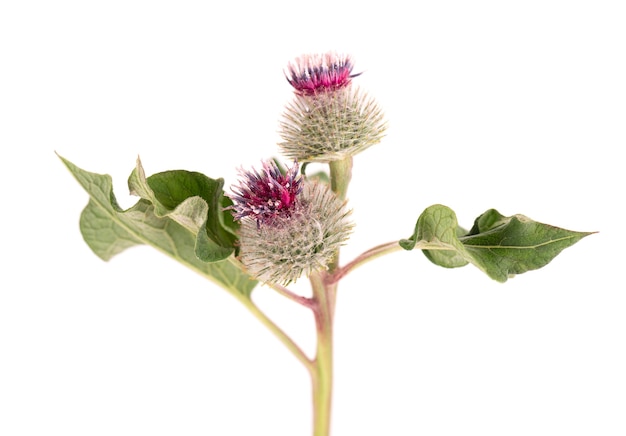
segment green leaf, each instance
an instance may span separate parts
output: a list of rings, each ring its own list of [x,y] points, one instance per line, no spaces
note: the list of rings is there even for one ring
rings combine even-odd
[[[468,262],[458,251],[444,250],[423,250],[424,255],[432,262],[440,266],[448,268],[455,268],[464,266],[468,264]],[[455,236],[458,238],[466,234],[468,232],[457,224],[455,232]]]
[[[202,260],[208,262],[213,262],[225,259],[234,253],[236,225],[232,219],[232,215],[224,210],[230,200],[223,195],[223,179],[211,179],[200,173],[180,170],[170,171],[155,174],[147,178],[138,158],[136,167],[131,174],[128,182],[131,193],[139,196],[149,201],[154,205],[155,213],[158,217],[168,217],[197,235],[195,250],[198,257]]]
[[[132,191],[142,197],[134,206],[126,210],[120,208],[113,193],[111,176],[84,171],[59,155],[62,161],[90,196],[89,202],[81,214],[80,227],[83,238],[96,255],[106,261],[115,255],[134,245],[147,244],[161,251],[234,293],[248,297],[257,283],[241,270],[233,256],[227,255],[226,259],[208,263],[200,259],[197,253],[205,249],[205,257],[210,258],[218,253],[232,253],[232,247],[225,247],[210,238],[209,234],[217,231],[208,232],[210,206],[216,201],[222,201],[211,188],[221,191],[221,181],[211,184],[195,173],[190,177],[185,178],[184,172],[155,178],[153,183],[146,178],[139,162],[128,183]],[[212,202],[210,203],[192,189],[198,188]],[[192,180],[187,191],[183,189],[185,180]],[[218,223],[222,222],[217,212],[213,217]],[[184,193],[195,194],[183,199]]]
[[[424,250],[427,257],[435,264],[449,268],[463,266],[469,262],[484,271],[490,278],[504,283],[509,277],[545,266],[564,249],[572,245],[593,232],[576,232],[533,221],[522,215],[505,217],[492,208],[477,218],[470,232],[466,234],[458,225],[455,213],[446,206],[434,205],[425,210],[418,219],[412,237],[399,241],[402,248],[409,250],[417,248]]]

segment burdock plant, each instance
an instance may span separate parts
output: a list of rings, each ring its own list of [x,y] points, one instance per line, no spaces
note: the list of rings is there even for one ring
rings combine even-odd
[[[87,245],[105,261],[133,245],[149,244],[226,289],[271,331],[307,369],[311,377],[313,398],[313,436],[330,435],[331,400],[333,375],[333,321],[339,281],[350,272],[376,258],[396,251],[420,249],[432,263],[449,269],[472,263],[494,280],[504,282],[511,276],[543,267],[564,249],[590,233],[571,231],[536,222],[522,215],[504,216],[492,208],[479,216],[468,231],[459,226],[454,211],[443,205],[429,206],[419,217],[410,237],[375,246],[345,264],[340,262],[340,249],[347,241],[352,229],[347,197],[354,155],[381,141],[386,129],[386,122],[377,103],[352,83],[355,76],[351,56],[332,53],[301,56],[287,66],[285,74],[294,91],[293,100],[287,104],[280,120],[280,150],[289,159],[285,165],[277,159],[267,159],[256,169],[241,169],[239,182],[224,192],[224,180],[210,178],[200,173],[180,170],[162,172],[147,177],[139,159],[128,181],[130,192],[140,198],[132,208],[121,210],[113,194],[111,177],[84,171],[62,157],[63,162],[91,197],[81,215],[80,228]],[[259,282],[314,313],[318,344],[314,356],[309,356],[256,305],[252,298],[253,291]],[[288,288],[303,277],[309,280],[312,291],[310,298]],[[311,162],[326,164],[329,171],[307,176],[307,165]]]

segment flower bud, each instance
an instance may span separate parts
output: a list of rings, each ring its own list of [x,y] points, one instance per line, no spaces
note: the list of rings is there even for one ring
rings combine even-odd
[[[326,269],[333,259],[339,248],[348,238],[354,225],[346,219],[350,213],[344,203],[329,188],[326,184],[304,181],[285,175],[274,178],[271,165],[265,164],[271,168],[260,178],[258,173],[248,173],[247,180],[254,183],[243,182],[242,186],[249,187],[255,201],[263,195],[270,193],[267,203],[273,203],[275,198],[274,191],[268,191],[263,187],[278,184],[285,187],[285,178],[298,181],[297,195],[288,207],[274,208],[272,214],[252,213],[241,215],[242,210],[255,210],[256,206],[244,207],[239,204],[242,187],[236,188],[238,193],[232,196],[234,203],[235,217],[240,220],[239,237],[239,258],[249,274],[260,281],[286,285],[311,272]]]

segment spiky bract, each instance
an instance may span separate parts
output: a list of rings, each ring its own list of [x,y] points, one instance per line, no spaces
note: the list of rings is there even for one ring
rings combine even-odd
[[[383,114],[377,103],[357,87],[350,86],[339,89],[334,92],[309,95],[296,95],[293,101],[287,106],[280,124],[280,135],[283,140],[279,145],[286,156],[302,162],[328,162],[342,159],[360,152],[381,140],[386,129]]]
[[[296,204],[289,215],[278,215],[270,222],[259,225],[252,219],[242,219],[239,231],[239,259],[253,277],[263,282],[286,285],[311,272],[326,269],[336,254],[338,249],[348,238],[353,226],[346,218],[350,213],[343,202],[330,190],[326,184],[306,182]]]

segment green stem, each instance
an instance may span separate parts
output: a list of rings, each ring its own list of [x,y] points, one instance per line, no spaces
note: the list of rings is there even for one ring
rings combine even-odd
[[[346,200],[348,187],[352,176],[352,167],[353,161],[351,155],[342,160],[332,161],[329,164],[331,186],[331,190],[342,200]],[[333,260],[329,265],[329,271],[332,273],[339,265],[339,250],[338,248]]]
[[[314,363],[310,360],[299,346],[280,328],[253,302],[249,296],[238,295],[234,294],[254,316],[274,334],[286,347],[307,369],[311,374],[315,369]]]
[[[333,317],[336,292],[336,285],[326,285],[323,273],[313,273],[310,277],[313,293],[313,298],[316,303],[314,312],[317,334],[317,346],[316,355],[311,373],[313,400],[313,436],[329,436],[330,432],[333,374]]]
[[[366,251],[344,266],[335,269],[334,273],[329,276],[327,280],[330,283],[336,283],[350,272],[360,266],[370,261],[382,256],[396,251],[400,251],[402,248],[397,241],[381,244]]]
[[[329,163],[331,186],[332,191],[335,192],[340,199],[345,200],[347,195],[347,190],[351,179],[353,162],[351,155],[342,160],[332,161]]]

